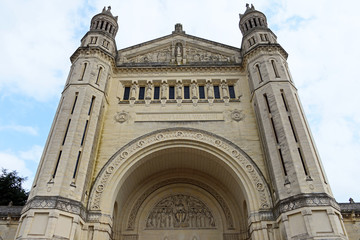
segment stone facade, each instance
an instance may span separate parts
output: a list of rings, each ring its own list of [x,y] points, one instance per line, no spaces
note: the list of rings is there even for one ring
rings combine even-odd
[[[212,239],[236,240],[249,239],[348,239],[338,205],[333,197],[317,152],[286,62],[287,53],[277,42],[275,34],[268,28],[265,15],[248,5],[245,13],[240,15],[239,27],[243,34],[241,49],[186,34],[181,24],[176,24],[172,34],[121,50],[116,49],[115,36],[118,29],[117,19],[108,8],[92,18],[89,32],[81,39],[81,45],[71,57],[72,65],[27,204],[22,211],[16,239],[110,239],[123,240],[162,239],[166,240],[187,239],[191,240]]]

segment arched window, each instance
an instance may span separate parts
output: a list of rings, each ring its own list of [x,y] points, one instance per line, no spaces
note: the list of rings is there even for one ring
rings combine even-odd
[[[103,69],[104,68],[100,67],[98,73],[97,78],[95,83],[98,84],[99,84],[99,83]]]

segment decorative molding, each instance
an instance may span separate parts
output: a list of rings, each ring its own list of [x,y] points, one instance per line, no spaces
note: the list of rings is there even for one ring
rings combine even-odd
[[[216,228],[215,220],[212,213],[208,207],[200,200],[192,196],[181,194],[174,194],[162,199],[155,205],[150,213],[147,218],[146,223],[146,230],[161,229],[209,229]]]
[[[69,199],[61,197],[49,196],[37,196],[28,201],[28,202],[24,207],[21,214],[23,214],[30,209],[55,209],[59,210],[73,214],[79,215],[82,219],[86,220],[86,210],[84,206],[79,202]]]
[[[128,227],[127,225],[128,230],[134,230],[136,217],[140,208],[142,204],[149,195],[158,189],[162,187],[166,186],[170,184],[182,183],[194,185],[199,187],[203,189],[212,195],[217,201],[220,205],[226,218],[226,224],[228,229],[234,229],[233,223],[233,219],[229,208],[226,202],[219,193],[213,189],[209,186],[201,182],[192,179],[184,178],[177,178],[175,179],[170,179],[161,182],[154,185],[150,188],[145,191],[137,200],[133,206],[130,213],[128,221]]]
[[[244,119],[245,117],[245,115],[242,110],[238,110],[236,109],[232,111],[231,111],[230,115],[233,120],[238,122]]]
[[[283,213],[305,207],[310,207],[329,206],[334,208],[339,211],[340,211],[339,205],[337,203],[334,198],[332,198],[326,194],[316,193],[318,194],[301,194],[279,201],[279,202],[275,207],[274,212],[276,217]]]
[[[129,119],[129,115],[128,112],[123,111],[121,112],[117,112],[117,113],[114,117],[115,121],[120,122],[118,123],[123,123],[127,121]]]
[[[100,172],[97,177],[92,190],[89,201],[89,208],[92,210],[100,210],[100,204],[103,192],[107,185],[108,181],[121,165],[124,162],[132,156],[146,147],[159,143],[174,140],[188,140],[201,142],[214,147],[226,153],[230,157],[238,163],[252,183],[252,187],[257,193],[260,204],[259,209],[268,209],[272,206],[269,188],[261,172],[256,165],[244,151],[231,142],[223,138],[202,130],[186,128],[173,128],[171,129],[166,129],[153,132],[138,138],[123,147],[109,159]]]

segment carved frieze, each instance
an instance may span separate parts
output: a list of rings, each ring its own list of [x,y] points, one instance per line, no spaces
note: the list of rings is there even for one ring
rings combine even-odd
[[[146,225],[146,229],[181,229],[192,228],[199,229],[214,228],[216,227],[214,218],[212,213],[208,207],[200,200],[194,197],[186,195],[180,194],[169,196],[163,199],[159,202],[156,205],[152,210],[147,218]]]
[[[227,63],[234,62],[235,56],[224,55],[224,54],[215,51],[211,51],[194,47],[186,47],[178,43],[175,47],[171,46],[155,50],[151,49],[149,51],[135,56],[130,54],[122,53],[118,62],[120,64],[142,64],[151,63],[166,64],[175,62],[178,63],[195,63],[199,62],[222,63]],[[183,61],[184,58],[187,61]]]

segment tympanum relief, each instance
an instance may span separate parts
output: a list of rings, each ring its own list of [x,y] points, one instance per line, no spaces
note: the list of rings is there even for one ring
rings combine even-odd
[[[216,228],[216,224],[212,213],[210,210],[203,202],[196,198],[191,196],[181,194],[177,194],[165,198],[158,202],[152,210],[148,216],[146,223],[146,229],[203,229]]]

